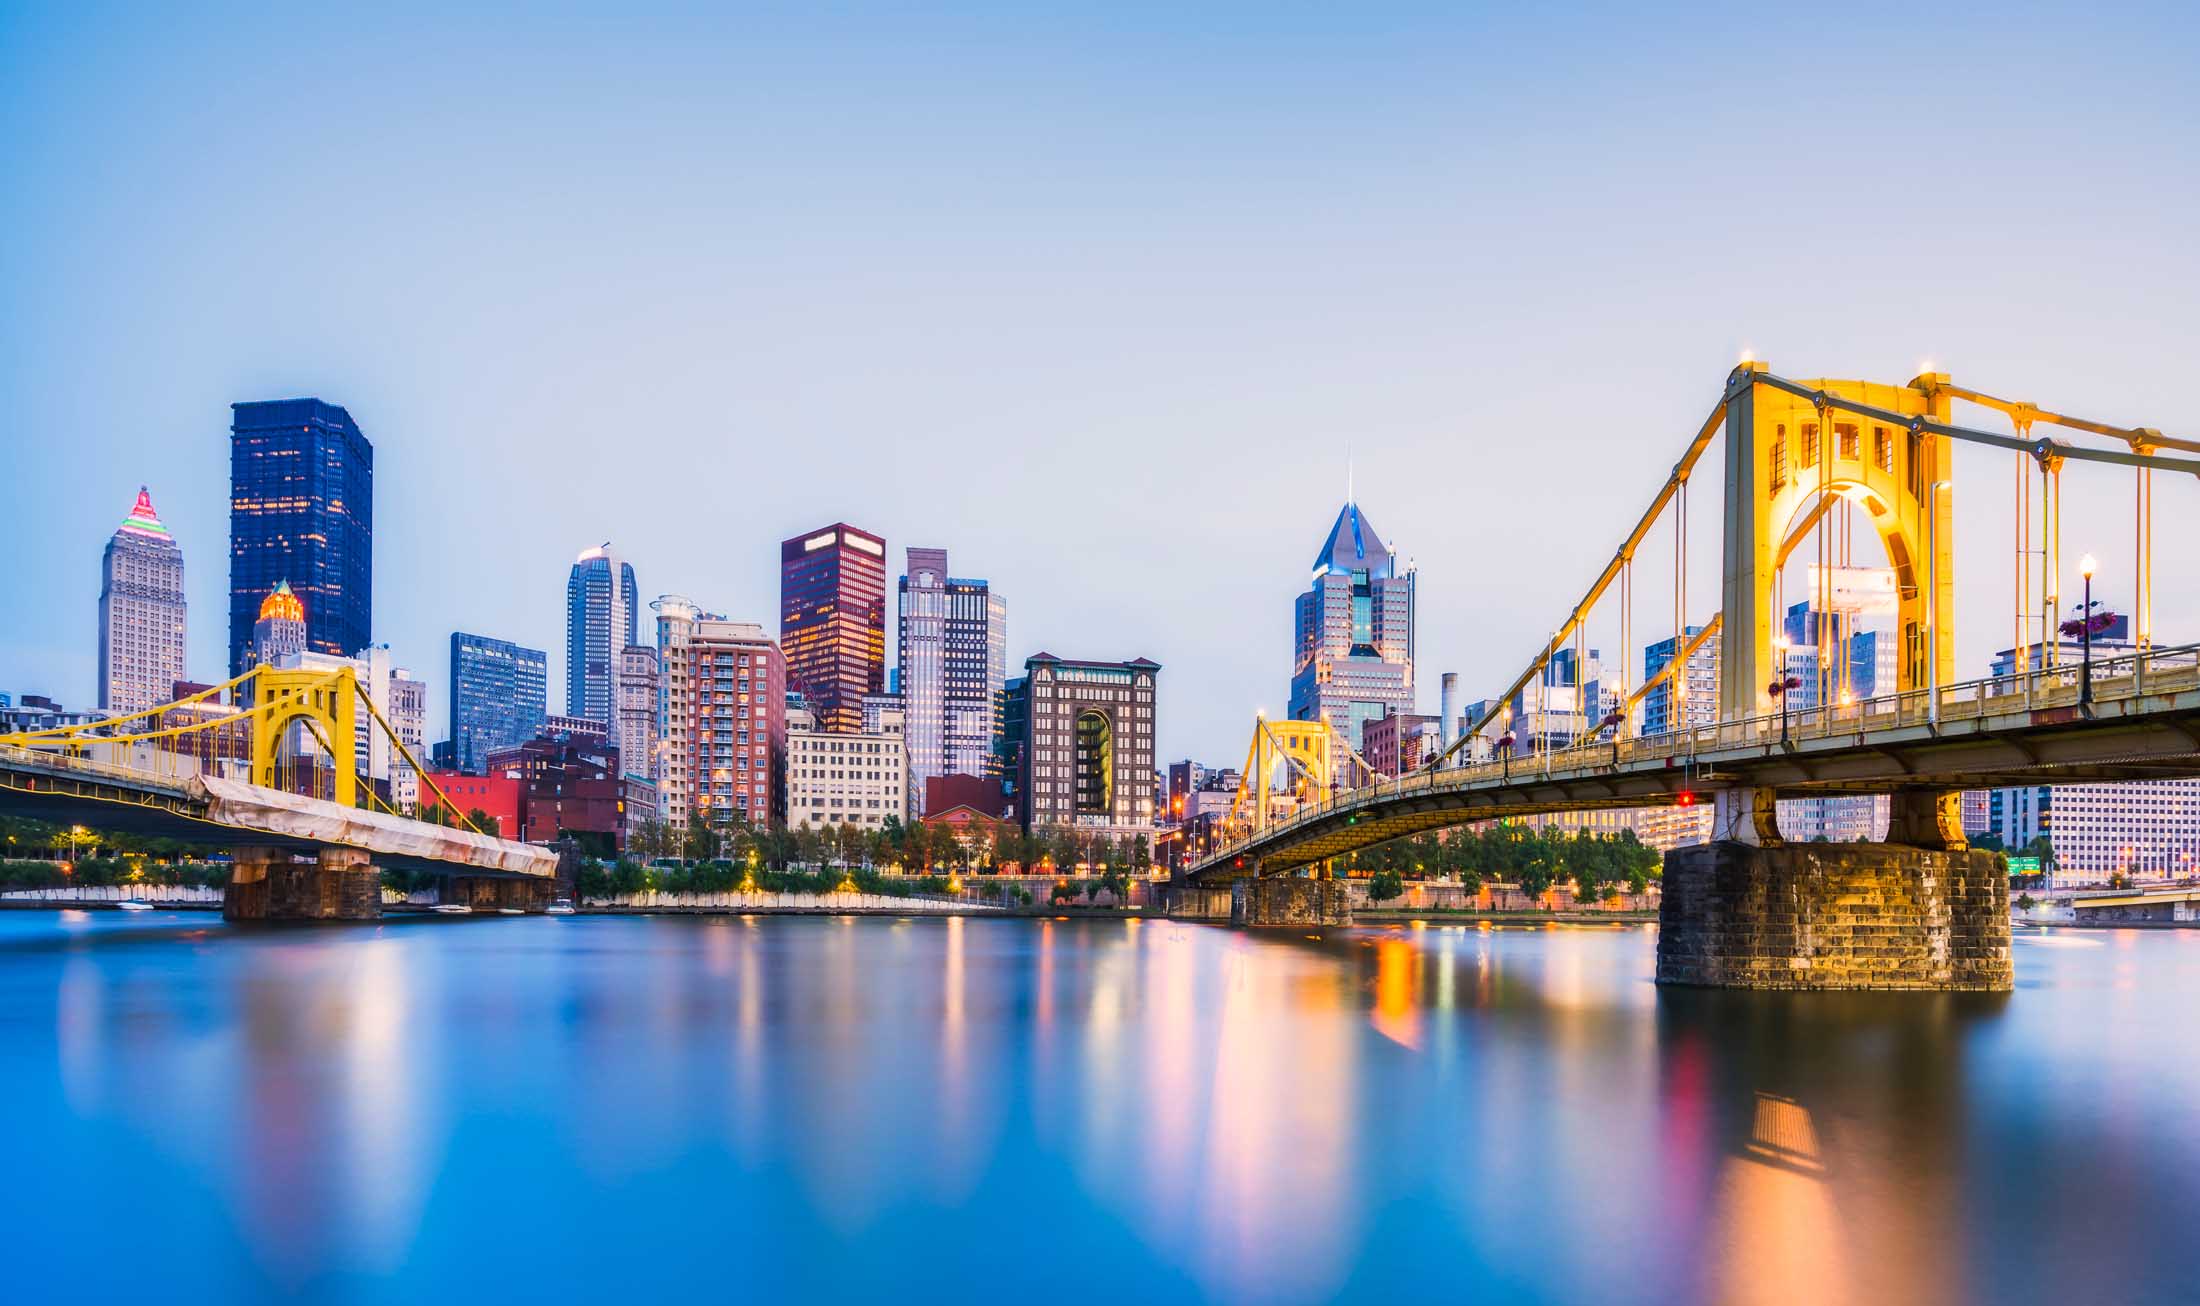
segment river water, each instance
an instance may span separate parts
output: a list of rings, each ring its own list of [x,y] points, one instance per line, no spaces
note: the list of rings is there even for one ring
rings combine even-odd
[[[392,921],[376,927],[236,929],[201,913],[0,913],[0,1083],[7,1115],[7,1300],[414,1301],[468,1294],[478,1300],[1283,1301],[2149,1302],[2200,1299],[2200,932],[2060,932],[2019,937],[2015,995],[1764,995],[1655,989],[1650,929],[1374,928],[1277,937],[1163,922],[880,918],[487,918]]]

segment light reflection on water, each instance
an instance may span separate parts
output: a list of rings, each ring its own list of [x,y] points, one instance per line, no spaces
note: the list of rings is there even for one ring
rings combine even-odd
[[[0,1081],[8,1086],[13,1182],[0,1188],[19,1283],[42,1296],[397,1300],[426,1295],[624,1299],[645,1294],[1110,1300],[1435,1298],[1780,1302],[2177,1300],[2198,1282],[2181,1249],[2200,1186],[2200,1069],[2186,1016],[2200,997],[2200,937],[2184,932],[2022,935],[2016,996],[1744,994],[1656,990],[1650,931],[1397,928],[1258,936],[1160,921],[706,918],[405,921],[364,929],[226,930],[200,915],[0,915]]]

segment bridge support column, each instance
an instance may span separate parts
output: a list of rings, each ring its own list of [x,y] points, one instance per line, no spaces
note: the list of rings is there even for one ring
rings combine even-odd
[[[1714,822],[1713,839],[1766,847],[1777,847],[1783,842],[1777,823],[1777,790],[1761,787],[1719,789],[1714,795]]]
[[[225,919],[235,921],[268,919],[271,887],[271,871],[278,866],[287,866],[290,857],[280,850],[260,847],[242,847],[231,850],[232,872],[224,893],[223,914]]]
[[[314,872],[314,889],[310,899],[309,919],[376,920],[381,916],[380,874],[370,863],[368,853],[358,849],[334,848],[320,850]]]
[[[478,876],[461,876],[446,878],[439,896],[443,902],[465,905],[478,912],[493,912],[509,909],[531,912],[545,912],[556,889],[555,880],[547,878],[539,880]]]
[[[301,862],[279,849],[246,847],[232,850],[233,872],[224,897],[224,917],[230,920],[377,920],[381,914],[380,880],[365,851],[347,848],[322,849],[313,863]]]
[[[1350,926],[1353,922],[1348,888],[1343,881],[1325,878],[1276,877],[1272,878],[1248,877],[1234,881],[1230,918],[1233,925],[1258,927],[1267,926]]]
[[[1794,844],[1772,847],[1727,840],[1666,853],[1656,975],[1659,984],[1759,989],[1879,989],[2007,991],[2013,987],[2007,878],[1985,851],[1922,848],[1897,844]]]
[[[1967,849],[1968,843],[1962,825],[1960,793],[1922,792],[1896,792],[1891,798],[1887,842],[1920,848],[1947,851]]]

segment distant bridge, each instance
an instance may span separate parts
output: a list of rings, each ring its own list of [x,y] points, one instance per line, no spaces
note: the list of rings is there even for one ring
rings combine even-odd
[[[368,729],[380,729],[445,812],[457,812],[367,699],[351,670],[281,670],[265,666],[177,702],[106,721],[0,736],[0,813],[228,850],[235,865],[224,913],[236,918],[370,918],[379,914],[378,868],[458,876],[462,896],[485,903],[529,906],[545,899],[559,862],[554,851],[397,813],[358,769],[359,705],[366,705]],[[225,689],[250,698],[249,708],[212,714],[204,709]],[[216,751],[237,751],[250,780],[220,776]],[[323,788],[331,795],[292,793],[294,787]]]
[[[1567,811],[1630,809],[1696,802],[1723,791],[1743,789],[1759,800],[1840,794],[1893,794],[1891,841],[1925,847],[1962,845],[1961,825],[1948,826],[1945,795],[1967,789],[2200,777],[2200,646],[2181,646],[2101,661],[2094,666],[2091,706],[2081,704],[2080,668],[2067,666],[1836,705],[1827,711],[1759,716],[1694,729],[1612,740],[1374,781],[1301,806],[1289,816],[1243,834],[1191,868],[1193,879],[1209,881],[1298,870],[1411,834],[1477,821]],[[1771,819],[1769,811],[1739,812],[1753,823]]]

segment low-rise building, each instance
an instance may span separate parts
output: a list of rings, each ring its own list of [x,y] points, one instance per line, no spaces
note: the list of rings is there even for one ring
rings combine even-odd
[[[525,832],[525,784],[518,775],[477,775],[451,771],[432,771],[428,778],[442,792],[457,815],[465,817],[478,810],[493,818],[496,827],[491,833],[507,839],[520,840]],[[423,785],[423,801],[433,802],[433,792]]]
[[[789,827],[850,825],[868,829],[882,828],[888,818],[906,821],[908,792],[907,763],[899,711],[882,712],[880,732],[836,733],[819,730],[815,716],[805,711],[789,719],[786,747],[786,820]]]

